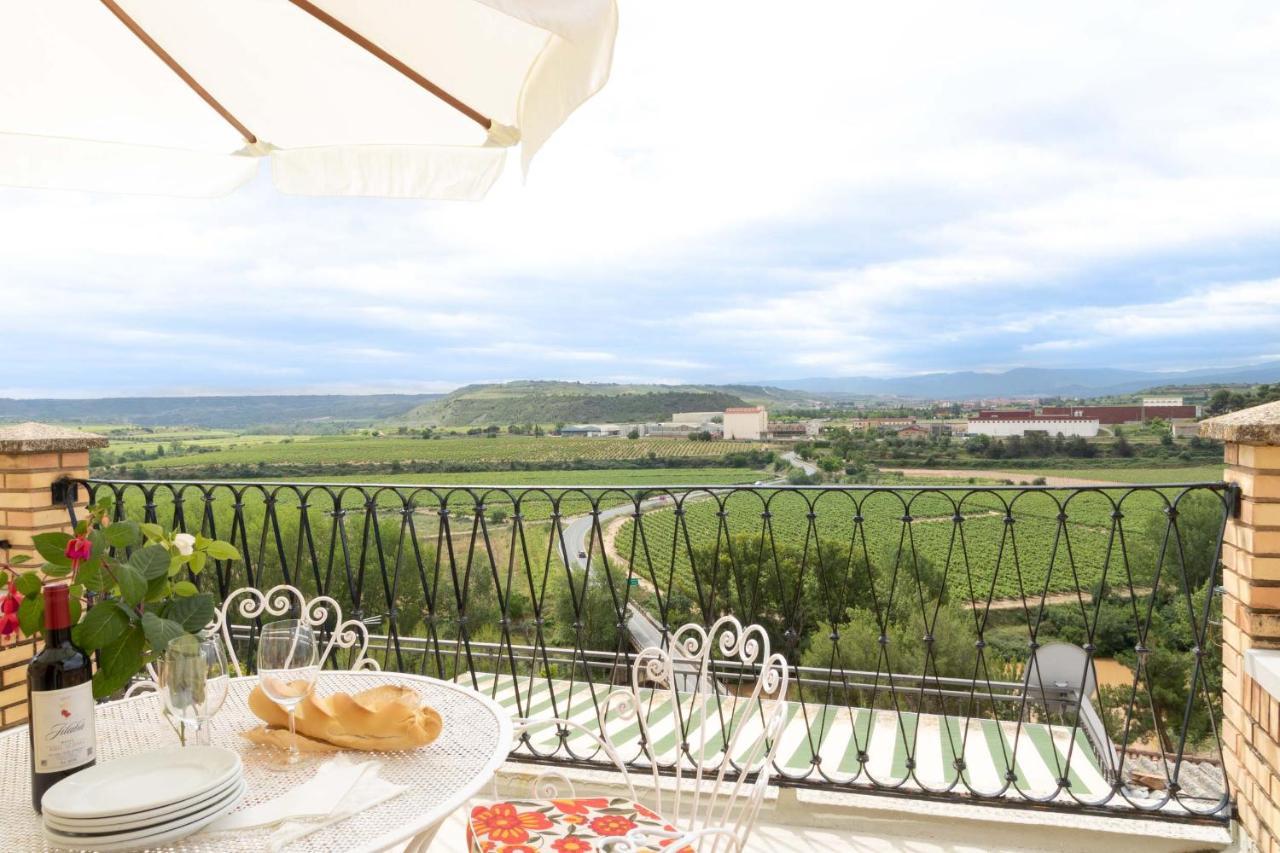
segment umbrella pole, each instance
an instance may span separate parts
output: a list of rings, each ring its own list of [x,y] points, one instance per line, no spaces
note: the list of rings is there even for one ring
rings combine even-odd
[[[231,113],[167,52],[164,48],[113,0],[101,0],[102,4],[198,95],[225,120],[240,133],[247,143],[252,144],[257,143],[257,137]]]
[[[394,69],[453,108],[478,124],[487,131],[493,127],[493,121],[434,83],[398,58],[343,22],[307,0],[288,0],[295,6],[311,15]]]

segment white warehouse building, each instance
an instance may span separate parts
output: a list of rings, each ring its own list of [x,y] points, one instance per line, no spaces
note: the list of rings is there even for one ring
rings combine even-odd
[[[723,438],[727,440],[760,440],[765,438],[769,430],[767,412],[762,406],[727,408],[723,415]]]
[[[1029,432],[1043,432],[1052,437],[1060,434],[1067,437],[1082,437],[1089,438],[1097,436],[1100,424],[1099,419],[1042,416],[1033,416],[1018,418],[978,419],[969,420],[966,434],[998,437],[1022,436]]]
[[[671,422],[678,424],[689,424],[697,426],[710,422],[715,418],[722,417],[723,412],[717,411],[707,411],[703,412],[677,412],[672,414]]]

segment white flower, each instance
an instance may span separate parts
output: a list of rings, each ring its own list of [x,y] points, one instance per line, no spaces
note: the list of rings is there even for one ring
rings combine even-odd
[[[189,556],[193,553],[195,541],[195,536],[188,533],[179,533],[174,536],[173,543],[180,555],[185,556]]]

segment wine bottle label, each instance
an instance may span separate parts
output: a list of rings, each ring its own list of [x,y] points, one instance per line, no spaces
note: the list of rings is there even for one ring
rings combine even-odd
[[[50,773],[79,767],[94,760],[96,753],[96,737],[92,688],[90,682],[54,691],[36,691],[31,693],[30,708],[30,722],[32,733],[34,771],[38,773]]]

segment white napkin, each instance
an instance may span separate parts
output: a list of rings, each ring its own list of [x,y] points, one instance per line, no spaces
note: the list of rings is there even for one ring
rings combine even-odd
[[[269,850],[274,851],[315,831],[396,796],[407,788],[390,782],[380,776],[382,764],[378,761],[354,762],[344,754],[339,754],[318,768],[313,778],[283,795],[267,802],[224,816],[209,826],[207,832],[217,832],[258,827],[276,826],[268,841]]]

